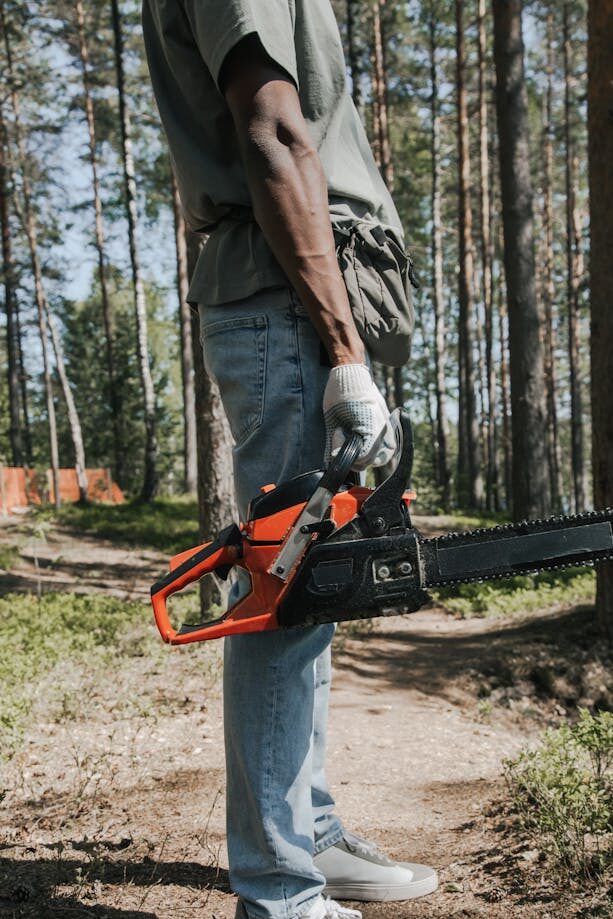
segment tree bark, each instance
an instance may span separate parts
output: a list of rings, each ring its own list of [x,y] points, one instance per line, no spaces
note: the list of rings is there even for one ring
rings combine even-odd
[[[582,510],[585,506],[584,430],[582,388],[579,345],[579,278],[577,268],[577,245],[581,243],[576,238],[577,217],[576,212],[574,153],[571,121],[573,108],[569,16],[569,2],[564,0],[563,12],[564,105],[565,174],[566,194],[566,231],[568,342],[569,368],[571,401],[571,455],[573,490],[573,504],[575,511]]]
[[[361,70],[359,63],[359,57],[356,39],[356,29],[358,17],[359,0],[346,0],[347,47],[348,52],[347,56],[352,86],[352,98],[355,106],[360,112],[362,101],[362,97],[360,84]]]
[[[544,199],[543,216],[543,242],[544,256],[543,260],[544,344],[544,367],[546,388],[548,463],[553,510],[558,513],[561,509],[562,484],[561,479],[561,464],[556,397],[556,374],[554,336],[554,320],[555,298],[553,238],[554,211],[553,206],[553,165],[554,161],[553,144],[553,99],[554,43],[553,12],[549,10],[547,17],[547,61],[546,66],[547,84],[545,96],[545,118],[543,142],[543,195]]]
[[[441,492],[442,508],[449,509],[451,502],[451,472],[448,453],[448,443],[449,437],[446,398],[446,339],[443,264],[441,201],[441,132],[439,104],[439,87],[437,57],[437,22],[432,1],[429,8],[430,63],[431,93],[431,145],[432,179],[431,201],[432,221],[431,247],[433,271],[432,286],[434,306],[435,336],[434,348],[436,411],[436,480]]]
[[[496,366],[493,356],[493,303],[492,274],[493,252],[491,236],[491,221],[489,147],[487,64],[486,0],[479,0],[478,15],[478,64],[479,72],[478,87],[479,111],[480,190],[481,257],[482,265],[483,298],[485,321],[485,359],[487,398],[487,454],[486,499],[488,510],[494,510],[498,503],[498,473],[496,443],[497,406],[496,391],[497,381]]]
[[[466,65],[463,17],[464,13],[464,0],[455,0],[456,22],[456,76],[457,98],[459,235],[459,332],[461,408],[464,416],[460,424],[460,432],[465,441],[458,470],[458,488],[461,502],[470,508],[481,508],[483,501],[483,482],[481,468],[481,456],[475,386],[475,372],[473,327],[475,319],[473,298],[474,282],[474,257],[470,192],[470,152],[465,70]]]
[[[200,535],[203,541],[211,539],[235,517],[235,502],[233,480],[232,439],[217,387],[206,373],[200,340],[199,318],[197,313],[192,313],[192,339],[195,380],[196,425],[197,429],[198,493]],[[216,581],[209,577],[202,580],[200,596],[203,616],[210,612],[211,608],[225,602],[224,592]],[[188,272],[192,276],[201,246],[200,238],[188,231],[187,238]]]
[[[177,289],[179,301],[179,315],[183,396],[184,442],[184,486],[187,493],[196,494],[198,481],[196,420],[191,310],[187,300],[189,282],[186,227],[182,212],[178,188],[173,173],[172,178],[172,192],[177,268]]]
[[[7,137],[2,108],[0,103],[0,221],[2,241],[2,257],[6,320],[7,362],[7,376],[9,407],[9,437],[13,465],[20,467],[24,465],[24,435],[20,405],[21,394],[20,389],[20,344],[19,327],[15,294],[15,269],[12,250],[9,201],[10,197]]]
[[[591,246],[590,251],[591,305],[591,382],[594,494],[595,507],[613,506],[613,391],[610,380],[611,356],[613,349],[613,311],[611,307],[611,293],[613,289],[613,260],[610,255],[613,236],[613,116],[613,5],[596,0],[589,0],[588,13],[588,119]],[[598,567],[597,584],[597,611],[603,636],[613,643],[613,564]]]
[[[509,348],[508,321],[504,291],[501,289],[499,306],[500,344],[501,353],[500,362],[501,395],[502,407],[502,443],[504,462],[505,505],[507,509],[511,509],[513,501],[512,480],[513,469],[512,456],[511,407],[511,400],[509,380]]]
[[[524,77],[521,0],[497,0],[494,4],[494,52],[497,78],[496,95],[504,237],[504,255],[509,311],[509,327],[513,450],[513,510],[515,518],[542,516],[549,512],[551,501],[547,463],[545,384],[539,317],[536,298],[532,198],[526,85]]]
[[[124,486],[125,474],[125,450],[123,430],[123,413],[121,393],[117,380],[114,351],[114,326],[113,307],[108,291],[105,250],[106,246],[98,169],[95,116],[91,88],[89,52],[83,4],[82,0],[75,0],[75,10],[77,23],[79,55],[82,76],[84,107],[88,129],[89,157],[92,176],[92,186],[95,218],[94,226],[103,323],[105,335],[109,401],[112,419],[113,439],[114,477],[120,486]]]
[[[385,45],[382,31],[381,12],[386,0],[373,0],[373,37],[374,59],[374,88],[376,99],[376,104],[378,131],[378,146],[380,158],[380,169],[386,185],[391,192],[393,188],[394,175],[390,141],[387,92],[387,76],[385,60]]]
[[[154,499],[158,487],[157,462],[156,411],[155,394],[149,359],[146,302],[137,244],[137,225],[138,221],[135,177],[131,135],[131,120],[126,98],[123,56],[123,34],[118,0],[111,0],[112,24],[114,39],[116,77],[118,94],[124,178],[124,190],[133,284],[137,342],[137,351],[142,390],[146,440],[144,465],[145,469],[141,497],[145,502]]]
[[[56,363],[56,368],[66,405],[75,458],[75,468],[79,491],[79,499],[81,503],[87,502],[88,498],[87,494],[88,488],[84,445],[80,420],[65,366],[62,343],[52,314],[45,297],[44,301],[46,321],[49,327]]]

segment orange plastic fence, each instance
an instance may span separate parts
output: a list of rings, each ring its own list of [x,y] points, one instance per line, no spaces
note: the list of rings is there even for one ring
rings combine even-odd
[[[51,469],[41,474],[35,470],[18,467],[0,467],[0,513],[8,514],[32,504],[40,504],[44,501],[54,501],[55,497]],[[110,469],[86,469],[88,487],[87,498],[93,501],[118,504],[124,502],[123,492],[112,479]],[[79,499],[79,490],[75,468],[59,469],[59,484],[61,501],[74,502]]]

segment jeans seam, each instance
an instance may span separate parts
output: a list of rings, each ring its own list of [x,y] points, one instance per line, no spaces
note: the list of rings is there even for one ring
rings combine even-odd
[[[305,392],[304,379],[302,369],[302,358],[300,344],[300,338],[298,324],[298,318],[293,308],[291,313],[292,317],[298,372],[300,389],[300,401],[301,407],[299,425],[299,448],[297,455],[301,455],[303,448],[305,408]],[[294,295],[292,291],[291,295],[293,304]]]
[[[273,665],[270,671],[270,676],[273,688],[268,727],[270,742],[267,749],[267,755],[264,790],[268,810],[270,802],[270,790],[272,782],[275,759],[276,719],[278,691],[278,683],[277,679],[278,665]],[[274,857],[275,867],[279,868],[280,859],[277,844],[269,828],[264,821],[263,829],[266,838]],[[286,891],[283,882],[281,882],[281,890],[284,903],[286,902]]]

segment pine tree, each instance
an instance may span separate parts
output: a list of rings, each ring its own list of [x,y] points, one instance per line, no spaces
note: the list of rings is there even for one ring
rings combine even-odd
[[[611,292],[613,288],[613,260],[611,256],[611,241],[613,237],[613,184],[611,170],[613,159],[613,130],[610,122],[613,103],[613,4],[599,0],[589,0],[588,27],[588,103],[589,171],[591,233],[591,257],[590,262],[592,387],[591,394],[593,425],[594,500],[597,507],[613,506],[613,393],[610,382],[611,355],[613,348],[613,311],[611,307]],[[607,564],[598,568],[597,609],[602,633],[613,644],[613,564]]]
[[[459,295],[459,329],[460,407],[459,429],[460,449],[458,468],[458,489],[462,500],[469,508],[481,508],[483,501],[483,487],[477,406],[474,358],[474,254],[472,228],[472,213],[470,196],[471,174],[467,101],[465,75],[464,0],[455,0],[456,20],[456,73],[458,153]]]
[[[135,312],[137,347],[142,388],[146,438],[145,449],[145,470],[141,496],[144,501],[152,500],[158,488],[157,458],[158,450],[156,431],[156,412],[155,393],[151,371],[148,348],[147,316],[145,294],[137,244],[137,226],[138,220],[134,163],[132,145],[131,120],[126,95],[124,64],[124,45],[119,0],[111,0],[112,22],[120,125],[125,204],[127,217]]]
[[[497,0],[494,4],[494,51],[496,70],[496,94],[504,236],[504,259],[509,312],[513,456],[513,510],[515,518],[542,516],[549,512],[551,501],[547,465],[545,391],[544,367],[540,333],[540,320],[536,298],[532,198],[527,112],[527,95],[524,74],[521,0]]]

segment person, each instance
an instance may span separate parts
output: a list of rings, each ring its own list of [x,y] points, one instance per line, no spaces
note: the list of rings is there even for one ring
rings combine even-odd
[[[235,483],[241,519],[258,488],[319,467],[349,432],[361,434],[362,446],[355,468],[388,462],[394,449],[388,411],[371,375],[336,256],[332,222],[372,221],[403,234],[398,215],[377,168],[347,88],[342,42],[329,0],[143,0],[143,31],[152,84],[169,145],[186,220],[192,230],[209,235],[194,271],[188,299],[199,306],[206,371],[217,382],[232,434]],[[239,636],[224,641],[224,713],[227,784],[227,838],[231,888],[238,896],[236,919],[360,919],[360,912],[340,906],[336,899],[399,900],[435,891],[436,871],[424,865],[391,862],[371,843],[350,833],[337,817],[325,773],[325,747],[333,624]]]

